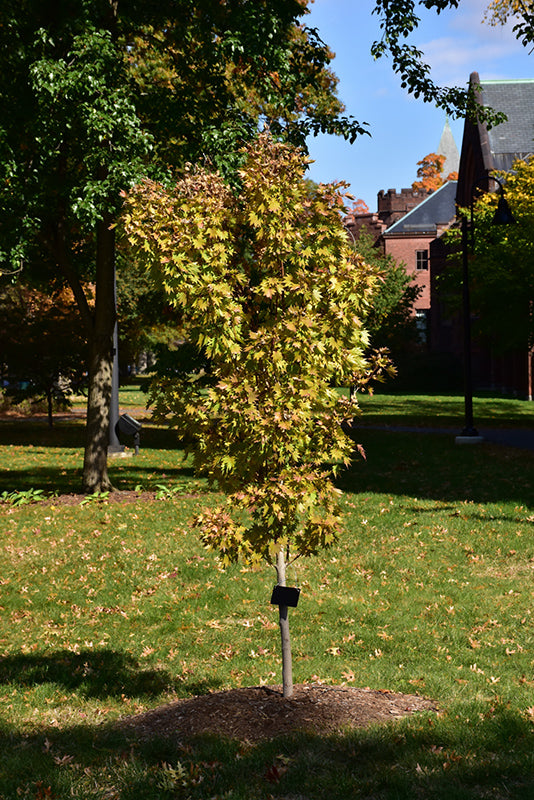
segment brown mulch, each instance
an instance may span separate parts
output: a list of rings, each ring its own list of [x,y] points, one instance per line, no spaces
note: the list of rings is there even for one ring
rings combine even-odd
[[[252,743],[299,731],[327,734],[387,721],[419,712],[437,711],[437,703],[419,696],[341,686],[312,685],[295,685],[293,697],[285,699],[280,687],[271,686],[240,688],[179,700],[141,714],[122,719],[117,725],[123,732],[130,733],[139,739],[149,739],[155,736],[180,740],[208,733]]]
[[[116,504],[117,503],[125,504],[143,501],[149,502],[155,500],[156,491],[113,491],[104,497],[99,502]],[[78,505],[84,501],[87,501],[87,495],[83,494],[72,493],[53,496],[39,502],[45,504],[57,506],[67,506]]]

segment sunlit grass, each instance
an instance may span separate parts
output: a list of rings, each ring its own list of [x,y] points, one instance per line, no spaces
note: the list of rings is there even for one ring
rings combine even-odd
[[[256,573],[237,566],[224,571],[201,546],[192,519],[204,507],[221,499],[193,474],[171,434],[145,426],[140,456],[110,462],[113,480],[120,489],[178,488],[164,500],[121,505],[94,499],[83,505],[62,505],[58,500],[19,506],[0,504],[2,535],[0,550],[0,798],[59,798],[296,798],[346,800],[350,798],[531,798],[534,794],[534,644],[532,612],[534,559],[534,453],[498,447],[458,448],[451,436],[360,430],[366,456],[340,477],[346,526],[338,544],[322,555],[296,565],[288,577],[303,589],[298,608],[291,613],[295,681],[355,686],[422,694],[437,701],[440,711],[327,738],[304,734],[249,747],[211,737],[194,742],[131,743],[108,728],[112,720],[194,694],[231,687],[281,682],[276,610],[269,602],[275,572],[267,567]],[[74,446],[72,428],[57,427],[55,444],[22,445],[19,423],[1,429],[0,459],[4,467],[0,487],[76,491],[83,445]],[[265,778],[270,766],[281,758],[287,770],[275,786]]]
[[[423,395],[385,394],[378,392],[372,395],[364,394],[358,395],[362,415],[361,420],[363,424],[378,421],[382,424],[411,425],[462,428],[465,414],[463,395]],[[483,427],[532,427],[534,423],[534,404],[524,400],[511,398],[479,395],[473,398],[473,412],[477,425]]]
[[[151,376],[139,376],[135,379],[122,381],[119,390],[119,404],[121,412],[135,409],[137,411],[146,409],[148,397],[147,390],[151,381]],[[79,393],[71,398],[74,410],[85,411],[87,400],[86,394]]]

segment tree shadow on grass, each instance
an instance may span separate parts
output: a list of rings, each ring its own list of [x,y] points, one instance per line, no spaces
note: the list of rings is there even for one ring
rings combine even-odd
[[[82,468],[64,468],[52,466],[18,469],[12,468],[7,471],[0,471],[0,492],[15,492],[22,493],[32,489],[39,489],[48,494],[75,494],[81,491]]]
[[[27,446],[54,448],[84,448],[85,444],[86,429],[84,420],[57,421],[51,429],[44,419],[27,418],[7,419],[0,420],[0,445]],[[183,449],[186,440],[175,431],[148,423],[143,423],[140,433],[140,447],[158,450],[176,450]],[[120,434],[121,443],[127,447],[133,448],[133,438]]]
[[[127,459],[125,464],[122,458],[120,464],[112,464],[109,471],[113,484],[119,489],[132,489],[139,483],[146,489],[154,488],[156,484],[169,485],[179,482],[185,482],[195,477],[195,471],[193,466],[184,464],[176,467],[162,466],[156,469],[153,465],[143,465],[133,459]]]
[[[456,445],[452,435],[371,430],[357,429],[352,437],[362,445],[366,455],[365,460],[355,453],[352,465],[341,473],[335,483],[346,493],[373,492],[409,496],[413,498],[428,499],[451,503],[467,501],[485,503],[513,502],[534,507],[534,452],[486,443],[479,445]]]
[[[45,420],[32,418],[19,418],[15,419],[0,419],[0,445],[27,446],[54,448],[83,448],[85,441],[85,426],[82,421],[64,422],[57,422],[51,429]]]
[[[0,492],[25,492],[31,489],[40,489],[50,495],[81,494],[81,485],[82,467],[72,468],[57,466],[44,466],[0,471]],[[155,490],[158,484],[170,487],[181,484],[184,492],[187,492],[187,485],[196,476],[192,466],[171,467],[167,465],[159,467],[145,464],[132,458],[121,460],[121,464],[112,464],[109,473],[113,486],[119,491],[133,491],[138,487],[146,491]],[[204,484],[196,480],[191,490],[197,493],[203,490]]]
[[[78,725],[62,729],[49,728],[29,737],[5,725],[0,730],[0,797],[62,798],[71,796],[112,797],[118,800],[187,798],[198,800],[209,797],[242,800],[290,797],[302,800],[379,800],[411,800],[417,798],[468,800],[529,800],[534,796],[533,733],[527,719],[504,707],[498,707],[489,715],[476,715],[476,722],[466,719],[463,728],[445,717],[429,719],[427,715],[336,735],[300,733],[246,745],[227,738],[208,734],[189,741],[173,737],[142,741],[125,735],[112,726]]]
[[[0,685],[11,684],[26,687],[33,687],[45,684],[58,684],[66,690],[74,691],[88,698],[102,698],[111,696],[144,697],[158,696],[163,692],[176,688],[176,683],[170,674],[162,670],[143,669],[133,656],[114,650],[93,650],[86,649],[76,653],[68,650],[61,650],[42,655],[22,654],[0,657]]]

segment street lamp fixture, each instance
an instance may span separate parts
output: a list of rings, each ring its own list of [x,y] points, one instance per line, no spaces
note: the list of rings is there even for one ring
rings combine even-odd
[[[464,368],[464,394],[465,416],[464,428],[460,436],[456,437],[456,443],[478,443],[483,441],[474,424],[473,411],[473,392],[471,346],[471,317],[468,261],[469,253],[473,251],[474,245],[474,195],[481,179],[495,181],[499,186],[499,196],[498,205],[492,221],[492,225],[514,224],[515,220],[504,195],[504,188],[501,180],[488,173],[475,181],[471,186],[470,199],[470,224],[471,240],[469,244],[469,236],[467,216],[462,216],[462,287],[463,309],[463,346]]]

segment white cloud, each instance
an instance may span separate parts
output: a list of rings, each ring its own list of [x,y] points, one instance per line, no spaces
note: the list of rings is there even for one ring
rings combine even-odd
[[[482,22],[489,0],[462,0],[458,10],[450,10],[440,15],[424,15],[419,33],[417,45],[424,52],[424,60],[431,66],[433,78],[440,84],[451,85],[466,85],[470,72],[477,71],[487,78],[496,75],[506,76],[509,61],[524,54],[524,50],[512,31],[513,23],[504,26],[492,26]]]
[[[499,69],[499,63],[514,55],[519,44],[514,41],[511,45],[508,41],[488,40],[481,40],[476,37],[454,37],[448,36],[426,42],[421,45],[426,61],[431,67],[434,79],[440,84],[453,85],[465,85],[472,71],[477,71],[486,75]]]

